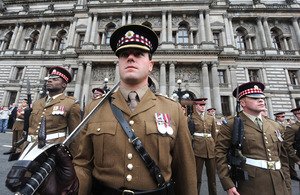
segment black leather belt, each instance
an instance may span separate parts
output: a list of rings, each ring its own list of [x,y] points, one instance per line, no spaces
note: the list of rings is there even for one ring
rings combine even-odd
[[[161,187],[154,190],[142,190],[132,189],[124,187],[122,187],[119,189],[112,188],[98,181],[97,179],[93,178],[93,190],[92,188],[93,195],[174,195],[174,190],[175,186],[173,181],[171,181],[165,184]]]

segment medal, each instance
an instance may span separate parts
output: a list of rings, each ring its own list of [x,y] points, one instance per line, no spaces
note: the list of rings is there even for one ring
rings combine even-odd
[[[283,140],[283,139],[279,130],[275,130],[276,135],[278,139],[278,140],[282,142]]]
[[[164,134],[168,131],[167,130],[165,127],[165,121],[162,114],[160,113],[155,113],[155,117],[158,131],[159,133]]]
[[[167,127],[166,126],[167,132],[168,135],[172,135],[174,132],[171,126],[170,118],[169,114],[165,114],[167,113],[163,114],[164,118],[166,122],[167,123],[165,123]]]

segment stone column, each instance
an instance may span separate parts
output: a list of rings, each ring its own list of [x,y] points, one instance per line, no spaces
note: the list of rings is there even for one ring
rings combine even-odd
[[[291,38],[288,39],[289,49],[291,50],[295,50],[294,47],[294,46],[293,42]]]
[[[221,32],[222,44],[219,46],[227,46],[227,43],[225,31],[223,28]]]
[[[92,16],[89,12],[88,18],[88,22],[86,31],[84,41],[84,43],[88,43],[90,39],[91,28],[92,24]]]
[[[205,10],[205,24],[206,36],[206,40],[209,42],[213,42],[213,37],[211,29],[210,20],[210,15],[209,17],[210,10],[206,9],[208,10]]]
[[[193,31],[191,31],[190,34],[189,40],[190,44],[194,44],[194,42]]]
[[[263,23],[265,34],[265,35],[267,42],[268,48],[274,48],[271,37],[270,29],[268,24],[267,17],[264,17],[263,19]]]
[[[246,82],[249,82],[250,81],[249,76],[248,68],[244,68],[245,78],[246,78]]]
[[[53,40],[52,50],[55,50],[56,45],[57,41],[57,39],[55,37]]]
[[[118,61],[114,61],[115,67],[115,79],[114,84],[117,84],[120,80],[119,69],[119,65]]]
[[[19,49],[18,46],[20,46],[20,39],[23,31],[24,25],[25,24],[20,24],[20,26],[16,37],[15,42],[13,46],[13,49]]]
[[[282,37],[282,38],[284,45],[284,49],[286,50],[290,50],[288,44],[286,37]]]
[[[227,44],[228,45],[232,45],[232,40],[233,42],[232,38],[230,30],[231,30],[229,25],[228,16],[227,14],[223,14],[225,29]]]
[[[169,9],[168,14],[168,42],[171,43],[172,41],[172,13]]]
[[[167,41],[166,38],[166,12],[164,9],[162,12],[162,34],[161,32],[162,38],[162,42],[166,42]]]
[[[208,64],[207,62],[203,62],[202,65],[202,70],[203,86],[203,93],[205,94],[201,95],[205,98],[209,98],[207,100],[207,105],[206,103],[207,108],[210,108],[211,106],[211,99],[210,88],[209,75],[208,68]]]
[[[271,87],[269,85],[267,76],[265,68],[264,67],[260,70],[262,70],[263,82],[265,85],[265,89],[267,89],[267,90]]]
[[[287,83],[288,89],[290,91],[294,90],[293,89],[293,86],[292,86],[290,78],[289,73],[287,68],[284,68],[284,71]]]
[[[94,44],[95,44],[96,33],[98,28],[98,22],[97,18],[98,20],[98,16],[95,12],[94,15],[92,27],[90,42]]]
[[[173,93],[175,89],[175,82],[176,84],[175,77],[175,66],[174,62],[168,62],[170,63],[169,70],[169,94],[168,94],[170,98]]]
[[[27,39],[26,42],[25,49],[26,51],[29,50],[30,40],[31,39]]]
[[[4,46],[6,41],[4,40],[1,42],[0,51],[3,51]]]
[[[12,35],[10,43],[8,49],[13,49],[14,43],[15,43],[15,39],[17,35],[19,28],[17,23],[14,29],[13,34],[14,35]]]
[[[83,63],[81,60],[78,65],[78,69],[77,76],[75,83],[74,96],[76,99],[80,100],[80,96],[82,83],[83,72],[84,70]]]
[[[228,18],[229,28],[231,36],[232,43],[234,47],[235,46],[236,48],[236,44],[234,34],[234,30],[232,24],[232,16],[231,16],[229,17]]]
[[[122,12],[122,24],[121,22],[122,26],[126,24],[126,12]]]
[[[270,118],[274,120],[273,109],[272,104],[273,106],[271,99],[271,97],[266,97],[266,101],[268,112],[269,119]]]
[[[132,22],[132,12],[128,12],[128,19],[127,24],[131,24]]]
[[[293,28],[294,28],[297,39],[298,48],[299,46],[300,48],[299,44],[300,46],[300,31],[298,21],[298,17],[293,17],[292,20]]]
[[[259,17],[255,20],[257,20],[257,24],[259,33],[260,36],[263,49],[267,49],[267,43],[264,31],[261,20],[263,19],[260,17]]]
[[[213,96],[214,103],[213,106],[214,107],[216,108],[216,113],[217,117],[221,116],[222,114],[222,108],[221,103],[220,90],[218,77],[218,72],[217,65],[218,67],[218,62],[213,62],[212,69],[212,78]]]
[[[160,94],[166,95],[167,94],[166,89],[166,67],[165,62],[159,62],[160,66]]]
[[[36,47],[36,49],[40,49],[41,47],[42,40],[44,35],[45,29],[45,24],[43,21],[41,28],[39,36]]]
[[[233,92],[233,88],[234,90],[237,86],[237,82],[236,71],[237,66],[236,65],[232,65],[228,67],[230,72],[230,79],[228,80],[232,82],[229,82],[230,87],[232,90]]]
[[[205,40],[205,31],[204,18],[203,14],[204,10],[199,10],[199,29],[198,31],[200,32],[198,32],[200,36],[200,43],[204,42]]]
[[[50,25],[49,21],[46,25],[46,27],[44,35],[42,39],[42,42],[41,47],[42,49],[46,49],[46,45],[49,40]],[[68,38],[70,38],[69,36]]]
[[[91,93],[90,90],[91,75],[92,69],[92,62],[89,61],[88,63],[87,61],[84,79],[83,88],[82,101],[84,96],[86,98],[84,98],[85,100],[85,105],[87,105],[87,104],[90,100]]]

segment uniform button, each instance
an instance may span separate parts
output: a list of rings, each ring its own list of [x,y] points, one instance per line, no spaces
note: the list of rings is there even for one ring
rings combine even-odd
[[[42,122],[37,123],[40,125],[41,123]]]
[[[126,180],[127,178],[127,180],[129,183],[132,179],[132,175],[127,175]]]
[[[129,122],[130,125],[133,125],[134,123],[133,119],[132,121],[131,119]]]
[[[46,109],[43,110],[46,111]]]
[[[265,138],[266,139],[267,139],[266,135]]]
[[[41,119],[43,116],[44,115],[41,115]]]
[[[273,159],[269,158],[270,161]]]
[[[97,130],[99,133],[101,129],[99,128]]]
[[[128,157],[129,160],[132,159],[133,156],[132,153],[128,153],[127,157]]]
[[[134,129],[131,130],[134,132]]]
[[[263,134],[266,135],[266,133]]]
[[[270,149],[267,149],[268,152],[270,152]]]
[[[264,142],[267,144],[268,144],[268,141]]]
[[[42,114],[45,114],[45,112],[42,112]]]
[[[271,156],[271,153],[267,154],[270,156]]]
[[[132,170],[133,168],[133,164],[128,164],[127,166],[128,170]]]
[[[39,130],[36,130],[37,133]]]
[[[41,126],[37,126],[38,130],[40,127]]]

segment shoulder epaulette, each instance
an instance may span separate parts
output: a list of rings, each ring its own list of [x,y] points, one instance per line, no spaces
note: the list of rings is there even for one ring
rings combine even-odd
[[[159,94],[155,93],[156,96],[164,97],[164,98],[174,101],[172,102],[177,102],[172,98],[171,98],[166,95]]]

